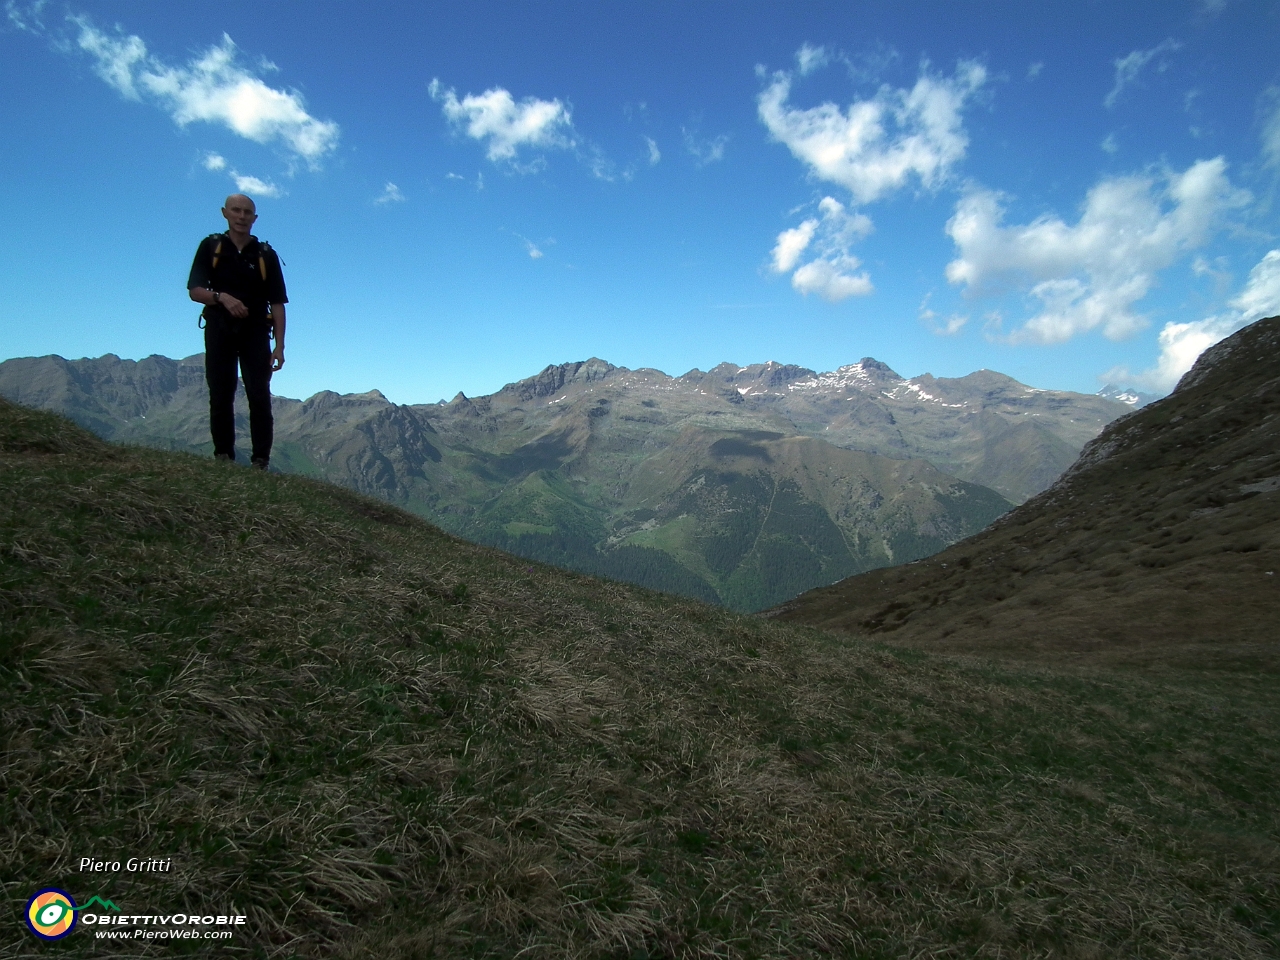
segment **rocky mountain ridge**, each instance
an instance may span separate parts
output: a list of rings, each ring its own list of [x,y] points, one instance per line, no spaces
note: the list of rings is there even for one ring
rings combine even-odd
[[[631,370],[596,359],[552,366],[483,398],[459,395],[443,404],[397,405],[376,390],[348,396],[324,391],[304,401],[275,397],[277,469],[326,478],[406,507],[463,536],[560,564],[753,610],[862,570],[925,556],[980,529],[1010,506],[1052,482],[1085,442],[1129,407],[1103,398],[1036,390],[986,370],[962,379],[904,378],[871,357],[826,374],[773,362],[743,367],[727,364],[674,377],[653,369]],[[125,361],[109,356],[97,360],[27,359],[0,363],[0,393],[21,403],[61,412],[108,439],[208,452],[202,357]]]

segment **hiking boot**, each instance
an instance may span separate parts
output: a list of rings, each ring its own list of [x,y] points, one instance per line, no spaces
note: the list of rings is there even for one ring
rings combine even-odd
[[[252,468],[264,471],[267,471],[269,466],[269,458],[260,458],[256,457],[251,460]]]
[[[220,461],[230,462],[234,461],[234,456],[229,454],[221,453],[217,453],[215,456],[215,460]]]

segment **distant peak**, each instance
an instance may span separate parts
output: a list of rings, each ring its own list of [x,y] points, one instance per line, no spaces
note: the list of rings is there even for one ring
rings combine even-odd
[[[725,377],[733,376],[747,369],[734,363],[725,361],[712,368],[708,372],[713,375]],[[698,368],[694,368],[685,375],[703,373]]]
[[[1127,404],[1135,409],[1140,408],[1160,398],[1157,394],[1146,393],[1129,387],[1122,387],[1109,383],[1097,392],[1097,396]]]
[[[869,372],[873,371],[898,377],[899,375],[889,367],[889,365],[872,357],[864,357],[855,365]]]
[[[856,363],[841,366],[837,370],[819,374],[807,371],[807,377],[797,379],[788,386],[790,391],[845,391],[850,390],[871,391],[903,383],[904,379],[887,365],[873,358],[866,357]]]
[[[569,383],[587,383],[601,380],[617,372],[629,372],[625,368],[617,367],[597,357],[586,360],[547,366],[536,376],[508,384],[501,389],[500,394],[513,395],[521,402],[558,393]]]

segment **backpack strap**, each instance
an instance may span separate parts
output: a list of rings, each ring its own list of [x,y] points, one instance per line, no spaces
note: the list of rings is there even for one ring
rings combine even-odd
[[[267,279],[267,269],[265,257],[267,253],[274,253],[268,242],[260,241],[259,250],[259,256],[258,260],[259,264],[260,274],[264,284]]]
[[[226,235],[214,234],[209,239],[217,238],[212,257],[211,270],[216,269],[219,257],[221,253],[223,240]]]
[[[267,272],[266,255],[274,252],[268,242],[261,241],[259,245],[259,255],[258,262],[260,274],[264,283],[267,279]],[[213,234],[209,239],[217,239],[213,252],[211,266],[211,270],[216,269],[221,252],[225,234]]]

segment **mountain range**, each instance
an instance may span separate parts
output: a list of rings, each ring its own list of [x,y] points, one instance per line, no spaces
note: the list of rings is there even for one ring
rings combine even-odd
[[[674,377],[653,369],[631,370],[594,359],[553,366],[488,396],[417,405],[394,404],[377,390],[348,396],[324,391],[302,401],[276,396],[274,468],[333,481],[410,509],[458,535],[543,561],[748,610],[761,609],[859,572],[926,557],[984,528],[1006,510],[1047,488],[1107,424],[1142,404],[1143,396],[1115,398],[1034,389],[990,370],[960,378],[902,377],[872,357],[827,373],[773,362],[742,367],[728,363]],[[107,440],[208,453],[207,403],[201,354],[177,361],[157,356],[134,362],[110,355],[96,359],[24,358],[0,362],[0,394],[22,404],[64,414]],[[247,436],[247,413],[241,400],[239,432]]]
[[[808,593],[769,612],[773,617],[952,652],[1011,655],[1062,663],[1068,661],[1142,663],[1259,672],[1280,669],[1276,640],[1280,616],[1280,316],[1257,321],[1206,351],[1169,396],[1108,427],[1055,484],[975,536],[916,564],[868,573]]]

